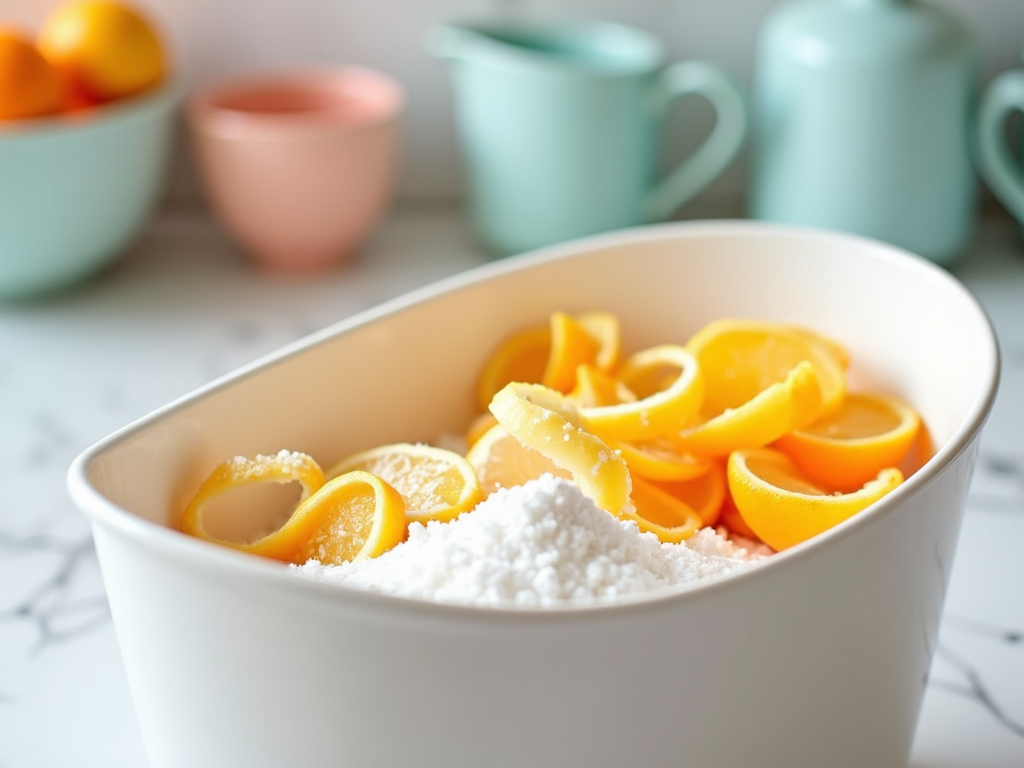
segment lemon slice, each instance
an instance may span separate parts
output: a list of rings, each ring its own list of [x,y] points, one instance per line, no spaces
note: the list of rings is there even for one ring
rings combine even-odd
[[[626,441],[647,439],[679,429],[692,418],[700,407],[704,396],[704,381],[696,359],[690,352],[678,345],[660,345],[643,350],[631,356],[620,369],[618,377],[638,399],[634,401],[605,406],[583,407],[579,411],[586,428],[606,438]]]
[[[299,506],[287,524],[277,534],[301,542],[295,562],[302,563],[314,559],[324,564],[334,565],[378,556],[403,541],[407,525],[405,503],[400,493],[379,477],[364,471],[351,471],[328,481],[315,493]]]
[[[570,401],[555,390],[539,385],[512,382],[497,393],[490,404],[490,409],[502,426],[523,445],[545,456],[557,466],[569,472],[577,486],[600,507],[617,516],[628,504],[631,485],[629,471],[623,458],[598,437],[580,426],[580,416]]]
[[[798,468],[827,488],[847,492],[858,489],[885,468],[899,465],[913,445],[920,426],[920,416],[899,398],[877,394],[859,393],[848,395],[838,409],[806,428],[781,437],[775,445],[790,457]]]
[[[710,322],[690,338],[685,347],[697,358],[705,379],[706,395],[701,411],[702,419],[708,420],[728,410],[739,407],[773,384],[784,381],[799,363],[806,362],[813,366],[821,391],[821,413],[808,414],[808,423],[838,407],[845,394],[845,350],[838,344],[802,327],[764,321],[727,319]]]
[[[632,507],[619,514],[621,518],[635,521],[642,532],[652,532],[663,542],[676,543],[687,539],[702,528],[703,522],[701,516],[684,502],[640,478],[634,478],[631,497]]]
[[[780,451],[770,448],[756,448],[732,452],[728,461],[728,487],[734,503],[744,520],[759,538],[775,550],[783,550],[831,528],[877,501],[903,482],[902,472],[895,468],[886,468],[857,491],[846,494],[831,494],[810,480]]]
[[[821,390],[815,368],[807,360],[797,364],[783,382],[770,385],[748,401],[737,407],[728,409],[704,422],[681,431],[674,439],[682,450],[699,456],[710,457],[724,456],[737,449],[767,445],[805,423],[821,409]]]
[[[301,488],[300,505],[324,485],[324,474],[315,460],[307,454],[288,451],[281,451],[273,455],[258,455],[254,458],[239,456],[220,464],[207,476],[184,510],[179,525],[183,532],[201,539],[255,554],[290,562],[301,542],[294,537],[293,532],[280,529],[251,541],[240,541],[213,535],[204,520],[204,513],[209,504],[219,497],[249,487],[264,484],[283,484],[298,483]],[[284,518],[295,510],[283,509],[277,517]]]
[[[466,458],[476,472],[482,492],[486,497],[498,489],[518,486],[549,473],[555,476],[571,480],[571,473],[558,467],[547,457],[535,450],[526,447],[500,424],[496,424],[469,448]]]
[[[355,470],[366,471],[381,478],[402,495],[408,520],[425,523],[431,520],[448,521],[473,508],[483,497],[476,473],[465,457],[450,450],[423,444],[400,443],[381,446],[356,453],[342,460],[328,471],[327,478],[333,478]]]

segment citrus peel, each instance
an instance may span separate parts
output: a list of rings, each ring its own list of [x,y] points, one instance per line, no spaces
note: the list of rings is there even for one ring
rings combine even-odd
[[[838,344],[802,327],[760,320],[722,319],[706,324],[688,340],[686,347],[697,359],[705,376],[707,395],[701,409],[702,417],[706,420],[744,404],[771,385],[785,380],[798,364],[805,361],[813,367],[821,390],[820,413],[824,414],[839,406],[845,394],[845,350]]]
[[[676,442],[665,436],[658,436],[645,441],[620,441],[608,440],[609,445],[621,453],[633,475],[651,480],[666,481],[681,481],[698,477],[710,471],[712,464],[711,460],[682,451]]]
[[[574,388],[568,395],[578,407],[591,407],[608,406],[637,401],[636,395],[623,383],[597,366],[584,364],[579,366],[577,370]]]
[[[724,462],[715,461],[710,463],[705,472],[697,476],[683,480],[665,481],[651,481],[654,486],[678,499],[699,514],[705,526],[714,526],[718,522],[728,491]]]
[[[258,455],[254,458],[239,456],[217,465],[204,480],[186,507],[179,522],[179,528],[184,532],[201,539],[255,554],[290,562],[300,543],[294,536],[293,531],[280,529],[252,541],[238,541],[221,538],[210,533],[204,519],[207,506],[217,498],[242,488],[267,483],[283,484],[296,483],[301,487],[300,505],[323,486],[325,479],[321,467],[307,454],[289,451],[281,451],[273,455]]]
[[[700,407],[704,397],[704,380],[694,355],[681,346],[666,344],[645,349],[631,356],[620,369],[618,377],[638,398],[634,401],[604,406],[584,407],[579,410],[582,420],[588,429],[603,436],[618,440],[644,440],[668,433],[680,427],[693,417]],[[652,387],[644,386],[655,377],[658,383]]]
[[[575,384],[577,368],[582,365],[592,364],[596,361],[600,348],[599,342],[577,321],[565,312],[553,312],[550,319],[550,334],[551,342],[549,356],[544,372],[540,381],[543,385],[563,393],[567,393],[572,390]]]
[[[326,474],[328,479],[356,470],[368,472],[384,480],[401,494],[405,503],[405,512],[409,522],[448,521],[473,508],[483,497],[476,473],[465,457],[451,450],[424,444],[397,443],[377,447],[352,454],[334,465]]]
[[[556,391],[542,385],[514,382],[507,385],[494,396],[489,408],[500,424],[521,443],[547,457],[557,466],[569,472],[577,486],[601,508],[618,515],[629,502],[631,483],[629,471],[624,459],[599,437],[581,426],[581,418],[571,401]]]
[[[807,361],[801,361],[783,381],[769,385],[750,400],[734,408],[730,408],[697,425],[680,431],[674,439],[682,451],[705,457],[722,457],[737,449],[767,445],[813,419],[820,411],[822,402],[816,369]]]
[[[406,512],[404,499],[398,491],[379,477],[367,472],[355,470],[329,480],[319,490],[301,504],[280,533],[287,531],[302,542],[295,562],[302,563],[312,560],[334,565],[378,556],[403,540],[406,532]]]
[[[652,484],[634,477],[631,498],[632,506],[618,515],[623,519],[635,521],[641,532],[649,532],[655,534],[660,541],[674,543],[684,541],[703,527],[701,515],[684,502]]]
[[[886,468],[859,490],[846,494],[830,493],[805,476],[784,453],[772,448],[756,448],[734,451],[728,459],[728,484],[731,497],[743,519],[760,539],[777,551],[789,548],[831,528],[877,501],[902,483],[903,475],[897,468]]]
[[[920,427],[920,419],[917,413],[899,398],[877,394],[859,393],[848,395],[838,409],[802,430],[796,430],[779,438],[775,446],[788,455],[795,465],[810,477],[830,489],[848,492],[861,487],[885,468],[899,465],[913,445]]]

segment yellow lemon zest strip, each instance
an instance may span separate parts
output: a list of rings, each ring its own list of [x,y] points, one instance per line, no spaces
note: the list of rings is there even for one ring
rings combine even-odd
[[[544,386],[512,382],[496,394],[490,405],[490,410],[505,429],[525,446],[543,454],[556,465],[571,473],[574,481],[597,505],[617,516],[628,504],[631,486],[630,475],[624,459],[601,439],[580,426],[579,414],[570,401],[559,393]]]

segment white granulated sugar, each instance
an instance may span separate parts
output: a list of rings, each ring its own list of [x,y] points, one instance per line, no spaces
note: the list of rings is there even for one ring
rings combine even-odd
[[[635,523],[623,521],[600,509],[570,481],[547,475],[521,486],[498,490],[471,511],[448,523],[411,524],[408,539],[377,558],[327,567],[313,560],[295,569],[309,577],[383,593],[450,603],[503,607],[543,607],[575,602],[605,602],[619,597],[675,584],[694,582],[741,568],[758,558],[737,547],[711,529],[705,529],[683,544],[663,544],[652,534],[640,533]]]

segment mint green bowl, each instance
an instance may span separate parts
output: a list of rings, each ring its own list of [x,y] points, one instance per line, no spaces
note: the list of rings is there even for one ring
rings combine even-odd
[[[177,83],[168,83],[150,94],[70,116],[0,123],[0,300],[31,297],[73,284],[101,270],[123,253],[144,226],[161,194],[174,133],[174,115],[182,91]]]

